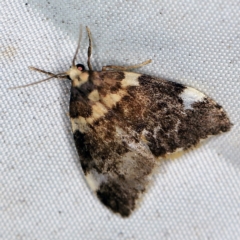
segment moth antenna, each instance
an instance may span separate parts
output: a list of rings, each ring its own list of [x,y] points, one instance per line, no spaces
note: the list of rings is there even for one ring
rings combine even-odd
[[[80,47],[80,44],[82,36],[82,27],[80,24],[80,30],[78,42],[76,51],[75,52],[72,62],[72,66],[76,66],[75,63],[75,62],[77,55],[78,52]]]
[[[87,34],[88,32],[89,41],[88,54],[88,58],[87,62],[89,70],[92,71],[92,67],[91,64],[90,59],[92,52],[92,38],[90,30],[86,25]]]
[[[68,76],[66,75],[62,75],[67,73],[51,74],[53,73],[43,71],[43,70],[32,67],[31,68],[31,69],[41,72],[45,73],[49,75],[51,75],[51,76],[45,79],[32,83],[20,86],[12,87],[7,89],[13,90],[14,89],[23,88],[38,84],[49,80],[53,78],[65,78]]]
[[[57,78],[65,78],[67,76],[66,73],[62,73],[56,74],[43,70],[35,67],[30,66],[29,69],[43,73],[54,77],[55,76]],[[62,75],[65,74],[64,76],[59,76],[57,75]]]
[[[55,77],[56,76],[52,76],[52,77],[47,78],[39,81],[37,82],[32,83],[20,86],[8,88],[11,90],[20,88],[24,88],[30,86],[43,82],[44,82],[51,79]]]

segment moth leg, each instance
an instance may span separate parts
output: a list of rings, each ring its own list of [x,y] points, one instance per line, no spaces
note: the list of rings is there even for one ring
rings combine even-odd
[[[92,71],[92,67],[90,62],[90,58],[92,53],[92,39],[90,30],[86,25],[87,34],[88,32],[89,41],[88,54],[88,58],[87,62],[89,70]]]
[[[144,66],[150,63],[151,61],[151,59],[147,60],[139,64],[134,65],[130,66],[126,66],[126,67],[111,65],[105,66],[102,67],[102,71],[106,71],[111,69],[125,71],[127,70],[139,68]]]

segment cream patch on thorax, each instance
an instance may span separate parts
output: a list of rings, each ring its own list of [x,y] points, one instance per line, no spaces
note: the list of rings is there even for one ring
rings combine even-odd
[[[72,81],[72,86],[75,87],[80,87],[83,83],[87,82],[89,77],[89,73],[86,71],[87,72],[82,72],[75,67],[71,67],[68,71],[67,73],[71,79]]]

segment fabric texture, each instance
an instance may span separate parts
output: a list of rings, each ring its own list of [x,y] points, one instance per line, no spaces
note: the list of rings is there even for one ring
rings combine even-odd
[[[0,239],[8,240],[13,239],[141,239],[239,239],[240,233],[240,150],[240,22],[240,4],[239,0],[219,1],[187,1],[121,0],[103,1],[71,0],[66,1],[40,0],[17,1],[9,0],[1,2],[1,123],[0,198]],[[70,82],[66,80],[54,80],[24,88],[12,90],[8,88],[35,82],[47,77],[43,74],[31,71],[27,66],[33,66],[56,73],[66,71],[69,67],[76,48],[80,23],[83,27],[83,35],[78,62],[86,65],[88,41],[84,26],[89,26],[93,39],[93,49],[92,64],[95,70],[101,70],[102,66],[111,65],[133,65],[152,58],[152,63],[136,71],[181,83],[198,89],[223,106],[234,125],[230,132],[213,137],[203,143],[201,147],[188,152],[176,159],[163,161],[158,173],[154,175],[153,182],[139,207],[130,218],[123,219],[107,210],[90,191],[84,179],[73,139],[68,115]]]

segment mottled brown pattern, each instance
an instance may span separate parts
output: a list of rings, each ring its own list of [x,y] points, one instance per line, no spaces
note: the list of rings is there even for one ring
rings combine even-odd
[[[138,78],[140,86],[129,86],[119,102],[112,108],[105,106],[108,110],[104,117],[96,118],[88,127],[88,132],[82,133],[78,130],[74,132],[74,137],[83,169],[86,175],[93,167],[99,174],[103,174],[108,176],[107,182],[102,182],[96,193],[99,199],[108,207],[113,211],[119,213],[123,216],[129,216],[136,206],[136,201],[144,191],[149,180],[148,178],[152,172],[155,165],[155,159],[164,155],[175,151],[179,148],[187,149],[199,143],[200,139],[204,139],[211,135],[215,135],[219,133],[228,131],[231,127],[231,123],[222,108],[211,99],[206,97],[203,102],[196,102],[192,105],[192,109],[185,110],[182,98],[180,96],[186,87],[180,84],[160,79],[145,75],[142,75]],[[77,88],[72,87],[70,106],[70,114],[71,118],[76,118],[79,116],[86,118],[91,117],[93,103],[87,99],[92,90],[97,89],[101,99],[111,93],[117,93],[121,90],[121,82],[124,78],[124,72],[112,72],[91,72],[88,82]]]
[[[76,147],[77,150],[80,157],[80,162],[84,173],[87,173],[90,169],[95,168],[95,165],[92,157],[90,153],[91,146],[87,141],[87,139],[86,134],[79,132],[81,131],[76,131],[74,134],[74,139]]]
[[[102,79],[103,80],[111,85],[114,85],[112,84],[116,81],[122,81],[120,80],[124,79],[125,75],[124,72],[108,71],[101,71],[103,72],[99,72],[99,75]]]
[[[187,116],[183,120],[179,126],[178,134],[180,143],[182,147],[186,149],[198,143],[200,139],[204,139],[211,135],[215,135],[221,132],[225,132],[230,130],[231,124],[226,114],[223,110],[222,107],[209,98],[205,98],[203,102],[198,102],[193,104],[193,110],[186,110]]]
[[[131,213],[132,209],[136,208],[135,207],[135,201],[138,197],[138,192],[136,189],[132,189],[128,186],[124,180],[122,181],[109,181],[111,182],[101,184],[99,190],[97,191],[97,195],[101,202],[108,207],[114,212],[116,213],[120,213],[122,217],[128,217]]]
[[[221,132],[225,132],[229,130],[231,126],[231,124],[226,114],[221,107],[208,97],[202,102],[197,102],[192,105],[193,109],[184,110],[182,98],[179,96],[185,88],[183,85],[176,83],[143,75],[139,79],[142,88],[132,90],[138,93],[140,92],[152,97],[151,105],[146,106],[148,118],[152,120],[150,125],[145,128],[149,131],[145,138],[149,141],[149,146],[152,152],[156,157],[163,156],[164,154],[173,152],[178,148],[187,149],[199,143],[200,139],[204,139],[211,135],[215,135]],[[155,133],[153,132],[154,128],[159,128]],[[132,91],[131,94],[136,95]]]
[[[102,71],[104,72],[99,72],[99,77],[102,81],[101,88],[100,86],[99,90],[102,95],[102,96],[106,96],[108,92],[115,93],[121,88],[121,83],[120,83],[124,78],[125,77],[124,72],[120,72],[106,71]]]
[[[91,107],[87,102],[83,102],[77,101],[78,102],[73,102],[70,107],[70,115],[72,118],[76,118],[80,116],[84,117],[85,118],[89,117],[89,115],[90,117],[92,113],[92,109]]]
[[[70,117],[72,118],[76,118],[80,116],[86,118],[92,115],[92,108],[89,101],[87,97],[89,93],[80,89],[76,87],[72,87],[71,90],[70,109]],[[85,84],[83,84],[83,87],[85,87]]]

